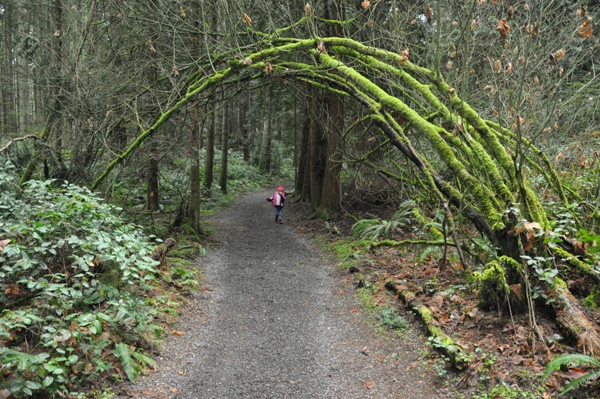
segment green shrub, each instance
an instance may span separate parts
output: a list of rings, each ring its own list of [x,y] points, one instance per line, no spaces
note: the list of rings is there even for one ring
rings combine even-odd
[[[93,378],[121,364],[128,378],[134,377],[141,366],[151,362],[132,345],[127,352],[118,340],[127,339],[141,343],[153,329],[152,321],[155,311],[145,305],[139,295],[152,284],[158,262],[152,259],[152,246],[138,226],[128,223],[119,216],[120,209],[102,203],[101,199],[87,189],[68,184],[58,187],[54,181],[29,181],[23,190],[1,190],[0,195],[0,341],[0,384],[7,387],[15,397],[37,394],[47,397],[68,394],[87,378]],[[13,177],[2,170],[0,174],[0,185],[15,187]]]

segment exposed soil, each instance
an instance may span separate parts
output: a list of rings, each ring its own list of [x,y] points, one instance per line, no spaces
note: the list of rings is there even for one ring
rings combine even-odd
[[[266,190],[245,195],[232,206],[221,211],[212,219],[216,232],[213,238],[216,243],[209,251],[208,256],[199,260],[199,267],[204,270],[203,286],[173,328],[186,334],[170,336],[157,361],[156,371],[139,379],[135,385],[122,384],[117,398],[401,398],[428,399],[450,397],[434,370],[422,361],[423,340],[418,328],[409,328],[399,333],[378,329],[374,318],[364,311],[356,295],[356,288],[347,271],[342,270],[327,260],[309,237],[312,230],[305,225],[307,209],[301,204],[287,203],[284,212],[284,224],[275,224],[273,208],[264,200],[272,191]]]

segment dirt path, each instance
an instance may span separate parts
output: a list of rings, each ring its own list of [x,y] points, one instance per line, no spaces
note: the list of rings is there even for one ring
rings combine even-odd
[[[223,210],[214,217],[215,238],[220,244],[201,260],[209,293],[199,293],[195,302],[179,321],[175,329],[185,331],[187,335],[170,338],[157,364],[157,372],[140,379],[135,386],[128,387],[120,398],[261,398],[404,398],[421,399],[446,398],[445,394],[434,389],[435,379],[422,369],[419,354],[410,344],[419,331],[407,332],[405,337],[392,340],[377,332],[357,305],[354,287],[342,281],[345,274],[322,259],[317,249],[301,234],[290,220],[300,205],[287,203],[284,212],[284,224],[274,224],[273,208],[265,200],[271,190],[248,194],[239,199],[234,206]]]

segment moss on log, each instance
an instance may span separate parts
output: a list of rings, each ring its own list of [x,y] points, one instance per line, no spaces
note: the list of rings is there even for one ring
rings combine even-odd
[[[400,298],[408,308],[420,318],[426,332],[430,338],[434,347],[442,352],[450,361],[453,366],[458,370],[463,370],[468,367],[472,360],[472,356],[464,351],[463,348],[442,330],[437,323],[430,309],[426,306],[405,286],[389,280],[386,284],[386,288],[394,293]]]

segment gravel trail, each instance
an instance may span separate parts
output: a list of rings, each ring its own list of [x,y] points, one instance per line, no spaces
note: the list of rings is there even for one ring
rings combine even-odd
[[[212,220],[216,230],[214,238],[219,244],[199,261],[204,273],[205,290],[199,293],[174,327],[187,333],[182,336],[171,336],[157,361],[157,371],[139,379],[135,385],[128,385],[117,398],[175,398],[179,399],[286,398],[302,399],[317,398],[404,398],[423,399],[446,398],[444,393],[435,389],[435,378],[422,369],[418,351],[409,345],[419,331],[407,332],[405,337],[394,339],[377,332],[373,324],[365,322],[366,316],[360,309],[352,286],[344,281],[345,273],[323,259],[317,248],[298,229],[295,213],[302,205],[287,203],[284,209],[284,224],[275,224],[273,208],[265,200],[273,190],[263,190],[240,197],[233,206],[221,210]]]

